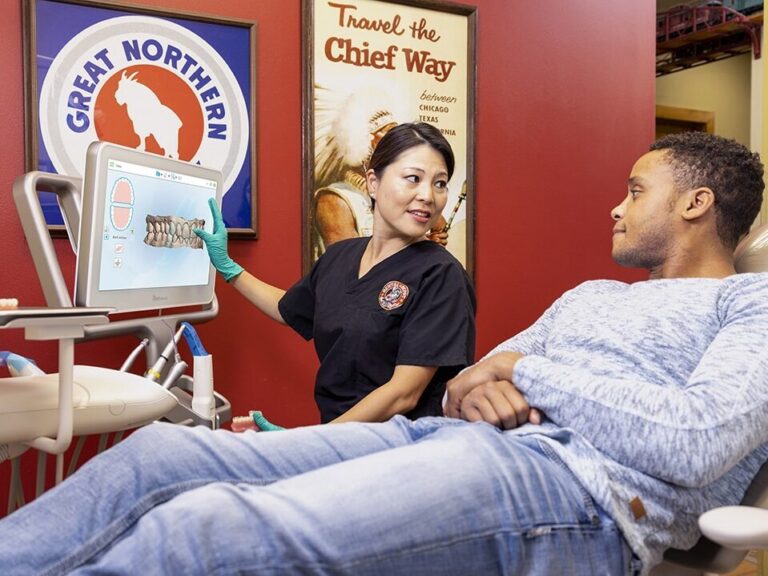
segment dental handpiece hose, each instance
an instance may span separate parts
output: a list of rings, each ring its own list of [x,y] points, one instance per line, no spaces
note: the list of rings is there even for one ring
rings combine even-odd
[[[129,355],[126,359],[121,366],[119,370],[122,372],[127,372],[133,364],[136,359],[140,353],[144,350],[149,343],[149,338],[143,338],[140,342]]]
[[[172,355],[181,336],[184,330],[183,324],[177,331],[166,346],[161,355],[152,366],[145,374],[145,377],[156,382],[160,380],[164,368],[168,360]]]
[[[193,326],[186,322],[181,322],[185,338],[193,355],[193,390],[192,409],[194,413],[214,423],[216,418],[212,362],[212,356],[205,350]]]
[[[165,389],[170,389],[179,379],[186,371],[188,365],[184,360],[179,360],[172,366],[162,384]]]

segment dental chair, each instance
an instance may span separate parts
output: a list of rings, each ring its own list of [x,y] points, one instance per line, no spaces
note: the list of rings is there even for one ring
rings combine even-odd
[[[752,549],[768,549],[768,461],[761,468],[746,492],[740,506],[730,506],[713,509],[703,514],[698,521],[703,537],[688,551],[670,549],[665,554],[664,562],[651,571],[651,576],[700,576],[706,574],[722,574],[734,571]],[[768,223],[751,231],[738,245],[734,255],[737,272],[768,272]]]

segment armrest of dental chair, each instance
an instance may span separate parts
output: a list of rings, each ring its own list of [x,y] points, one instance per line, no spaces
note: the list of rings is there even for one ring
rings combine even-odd
[[[713,509],[703,514],[699,520],[699,525],[705,538],[709,539],[714,545],[722,546],[722,550],[742,551],[745,556],[747,551],[753,549],[768,548],[768,462],[762,466],[753,480],[742,501],[740,506],[727,506]]]
[[[727,506],[708,511],[699,518],[699,525],[702,532],[707,538],[725,547],[736,550],[768,549],[768,509],[745,506]]]
[[[680,573],[676,567],[680,566],[710,573],[722,574],[733,571],[743,560],[750,549],[768,546],[768,462],[762,465],[746,492],[739,506],[719,507],[705,513],[700,517],[699,522],[703,535],[697,543],[689,550],[668,549],[664,556],[665,562],[652,572],[653,576],[663,576]],[[759,519],[763,522],[762,528],[754,521]],[[761,537],[764,546],[758,545]]]

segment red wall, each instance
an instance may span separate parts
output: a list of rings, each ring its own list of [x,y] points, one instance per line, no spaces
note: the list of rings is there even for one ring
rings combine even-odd
[[[647,148],[653,136],[654,100],[654,4],[646,2],[473,0],[478,9],[477,111],[476,280],[478,295],[478,355],[533,321],[559,293],[583,280],[598,277],[637,279],[643,274],[618,269],[610,260],[610,209],[621,200],[631,163]],[[299,277],[301,266],[301,14],[299,1],[222,2],[218,0],[144,0],[139,3],[257,21],[257,131],[260,240],[231,242],[233,258],[266,281],[286,288]],[[221,308],[220,317],[200,327],[201,338],[214,356],[216,387],[229,398],[237,415],[257,407],[277,423],[292,426],[318,421],[312,398],[313,375],[317,365],[312,344],[263,317],[226,284],[220,283],[217,290]],[[4,82],[0,98],[1,152],[0,193],[0,297],[18,297],[23,305],[45,304],[11,198],[11,181],[24,171],[24,140],[21,9],[17,2],[6,1],[0,24],[0,68]],[[82,345],[77,349],[76,362],[118,367],[135,342],[128,338]],[[57,370],[54,345],[24,342],[17,330],[2,333],[1,347],[34,357],[47,372]],[[75,266],[68,244],[57,239],[57,248],[67,267]]]

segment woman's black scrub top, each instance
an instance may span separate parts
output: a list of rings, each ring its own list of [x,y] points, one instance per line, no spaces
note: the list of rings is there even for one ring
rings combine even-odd
[[[431,241],[423,241],[412,244],[376,265],[361,278],[357,278],[361,258],[370,238],[354,238],[332,244],[308,274],[287,291],[279,303],[279,310],[285,322],[307,340],[313,339],[320,363],[315,385],[315,397],[323,423],[340,416],[372,391],[390,380],[396,365],[437,366],[438,370],[422,395],[415,409],[405,415],[411,418],[442,414],[441,400],[448,380],[473,361],[475,341],[475,292],[470,280],[460,263],[444,248]]]

